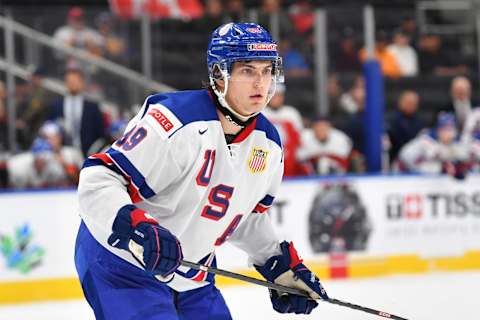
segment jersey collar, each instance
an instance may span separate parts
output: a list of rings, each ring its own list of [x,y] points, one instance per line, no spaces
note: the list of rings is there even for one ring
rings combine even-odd
[[[248,125],[239,132],[235,138],[232,143],[239,143],[245,140],[254,130],[256,128],[257,118],[255,117]]]
[[[245,122],[238,121],[243,125],[236,124],[242,127],[241,131],[237,134],[232,142],[233,143],[239,143],[245,140],[254,130],[256,128],[257,120],[258,115],[256,116],[251,118]],[[216,96],[212,91],[210,87],[207,91],[215,106],[225,115],[225,114],[222,109],[222,108],[228,112],[228,109],[227,109],[220,105]],[[232,115],[235,120],[234,115]]]

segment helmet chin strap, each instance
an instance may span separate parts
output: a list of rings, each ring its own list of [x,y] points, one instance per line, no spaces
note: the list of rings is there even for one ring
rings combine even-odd
[[[223,92],[219,91],[216,85],[214,78],[210,76],[210,84],[212,89],[217,96],[220,105],[219,109],[226,118],[230,122],[242,128],[246,126],[250,120],[257,116],[260,112],[260,111],[247,116],[242,115],[235,111],[228,103],[225,98],[228,88],[229,81],[227,72],[222,72],[223,77],[225,85]],[[276,84],[274,80],[273,84],[273,88],[269,92],[266,104],[268,104],[273,96],[276,88]]]
[[[216,95],[218,99],[220,105],[218,109],[219,109],[226,118],[229,121],[235,125],[242,128],[246,126],[246,124],[250,119],[258,114],[258,113],[253,114],[249,116],[245,116],[240,114],[234,110],[228,103],[225,98],[228,87],[228,79],[227,75],[223,74],[223,77],[225,85],[223,92],[218,89],[213,78],[214,77],[210,77],[210,84],[212,89]]]

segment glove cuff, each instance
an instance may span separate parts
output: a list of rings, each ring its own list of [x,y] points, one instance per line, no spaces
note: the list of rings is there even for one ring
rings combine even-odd
[[[143,223],[148,223],[158,225],[158,222],[151,216],[143,210],[138,208],[131,204],[129,204],[122,207],[118,210],[117,216],[114,222],[113,226],[113,230],[117,229],[116,226],[126,228],[128,225],[132,230],[136,228],[138,224]]]
[[[288,249],[288,253],[290,257],[290,262],[289,266],[291,269],[295,269],[297,266],[302,264],[303,260],[299,257],[297,252],[293,244],[293,242],[290,242],[288,245],[285,240],[281,245],[282,251],[283,252]]]
[[[158,225],[158,222],[150,215],[144,211],[138,208],[135,208],[134,210],[130,212],[131,224],[132,228],[136,228],[138,224],[143,223],[147,223],[151,224]]]

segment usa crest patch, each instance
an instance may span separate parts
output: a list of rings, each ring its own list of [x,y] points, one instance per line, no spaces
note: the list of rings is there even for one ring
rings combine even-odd
[[[248,162],[248,166],[251,172],[254,173],[258,173],[262,172],[266,169],[267,163],[268,151],[263,150],[259,148],[253,148],[250,158]]]

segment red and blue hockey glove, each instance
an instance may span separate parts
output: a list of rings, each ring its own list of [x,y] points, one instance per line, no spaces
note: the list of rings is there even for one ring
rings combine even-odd
[[[126,205],[119,210],[112,226],[112,233],[108,239],[108,242],[111,246],[129,251],[144,264],[145,270],[153,275],[158,275],[166,277],[172,274],[179,267],[181,258],[183,259],[182,249],[178,240],[171,232],[159,225],[157,221],[142,210],[132,205]]]
[[[286,313],[308,314],[319,304],[314,300],[321,299],[327,300],[328,296],[321,284],[317,276],[313,273],[303,264],[296,251],[292,243],[288,243],[285,241],[280,244],[282,254],[274,256],[268,259],[264,266],[255,266],[258,272],[262,274],[267,280],[281,285],[302,290],[309,294],[310,298],[297,295],[278,292],[275,290],[270,290],[270,295],[273,307],[277,312]]]

